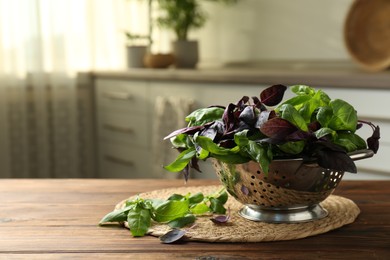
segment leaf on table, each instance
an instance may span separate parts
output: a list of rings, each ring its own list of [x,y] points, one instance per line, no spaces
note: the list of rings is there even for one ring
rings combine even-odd
[[[172,229],[165,234],[160,237],[160,241],[164,243],[172,243],[177,241],[181,239],[186,233],[186,231],[184,230],[176,229]]]

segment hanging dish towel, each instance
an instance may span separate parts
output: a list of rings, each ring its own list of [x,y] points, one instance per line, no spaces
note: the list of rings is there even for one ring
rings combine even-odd
[[[154,162],[153,169],[153,177],[158,178],[163,178],[174,179],[179,177],[179,174],[169,172],[162,167],[169,164],[179,155],[177,150],[172,148],[172,146],[169,140],[163,140],[163,138],[173,131],[186,126],[185,117],[192,112],[195,103],[193,99],[182,97],[166,97],[158,96],[155,101],[153,128],[152,145]]]

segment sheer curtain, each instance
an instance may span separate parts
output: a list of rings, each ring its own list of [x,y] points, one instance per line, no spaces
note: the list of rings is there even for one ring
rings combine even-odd
[[[0,171],[0,177],[93,177],[95,173],[94,168],[94,147],[90,89],[77,82],[77,72],[98,69],[116,69],[125,67],[125,53],[123,31],[127,27],[126,1],[116,0],[0,0]]]

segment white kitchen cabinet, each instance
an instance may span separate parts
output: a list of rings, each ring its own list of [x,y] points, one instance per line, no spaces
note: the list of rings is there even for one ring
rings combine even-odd
[[[172,80],[137,80],[114,78],[101,78],[97,76],[95,81],[96,91],[96,114],[99,155],[99,176],[106,178],[144,178],[155,177],[151,161],[152,153],[152,131],[154,122],[153,112],[154,103],[157,97],[173,97],[192,98],[195,102],[195,108],[213,105],[226,105],[230,103],[235,103],[243,96],[258,96],[263,89],[269,86],[269,84],[240,84],[195,82]],[[388,102],[390,98],[390,91],[385,89],[337,88],[320,86],[315,86],[324,89],[333,98],[344,99],[353,105],[358,111],[360,117],[380,125],[382,135],[380,149],[377,155],[372,158],[356,162],[359,173],[355,174],[346,173],[345,179],[390,179],[390,118],[390,106]],[[209,162],[201,162],[200,166],[204,173],[193,173],[194,178],[217,178]],[[365,138],[371,135],[371,129],[366,126],[357,133]],[[170,132],[175,128],[164,130]],[[286,98],[292,96],[288,92]]]
[[[147,177],[151,169],[148,159],[150,147],[149,131],[150,105],[148,104],[149,100],[149,83],[145,81],[134,81],[111,79],[97,79],[95,82],[97,139],[98,147],[98,159],[99,177],[104,178],[142,178]]]

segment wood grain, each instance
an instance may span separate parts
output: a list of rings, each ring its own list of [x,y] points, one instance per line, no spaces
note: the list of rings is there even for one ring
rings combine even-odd
[[[181,244],[162,245],[157,238],[148,236],[140,238],[132,238],[128,230],[116,225],[101,227],[97,225],[102,216],[113,209],[114,205],[123,199],[139,193],[164,188],[179,187],[185,184],[180,180],[111,180],[77,179],[34,180],[30,179],[2,179],[0,185],[0,259],[56,259],[60,258],[97,259],[242,259],[390,259],[390,198],[389,181],[343,181],[334,193],[354,200],[362,211],[355,223],[322,235],[299,240],[264,243],[211,243],[189,242]],[[218,184],[218,181],[202,180],[190,180],[187,185],[201,185]]]

